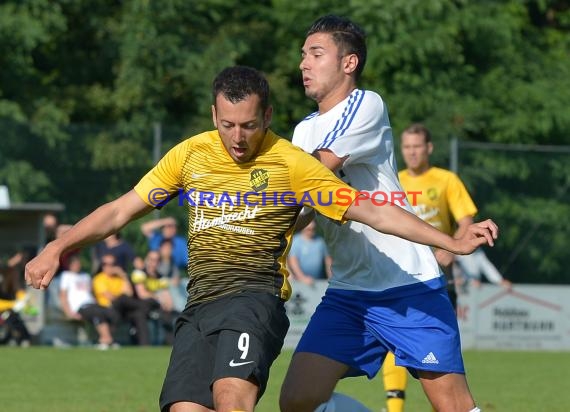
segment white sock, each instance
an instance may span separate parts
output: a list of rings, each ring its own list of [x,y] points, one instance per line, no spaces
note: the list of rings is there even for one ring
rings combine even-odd
[[[475,407],[468,412],[481,412],[480,408],[476,407]]]

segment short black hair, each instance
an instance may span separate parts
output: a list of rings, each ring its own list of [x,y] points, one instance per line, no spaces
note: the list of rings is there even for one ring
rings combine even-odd
[[[268,82],[262,73],[253,68],[245,66],[233,66],[222,70],[215,78],[213,84],[213,101],[215,106],[217,96],[221,93],[225,98],[234,104],[244,100],[249,96],[254,94],[259,97],[262,110],[265,111],[269,106],[269,96],[270,92]]]
[[[351,54],[356,54],[358,58],[358,64],[355,72],[357,80],[360,76],[365,66],[367,56],[366,39],[365,31],[359,26],[347,18],[335,15],[326,15],[316,20],[309,29],[307,33],[307,37],[316,33],[330,33],[334,41],[342,55]]]

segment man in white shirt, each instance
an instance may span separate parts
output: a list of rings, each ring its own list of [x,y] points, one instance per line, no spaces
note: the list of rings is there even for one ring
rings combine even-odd
[[[371,378],[377,373],[388,351],[395,353],[397,365],[404,366],[421,381],[424,390],[435,409],[441,412],[478,411],[468,388],[460,348],[459,332],[454,312],[447,295],[445,280],[429,247],[377,232],[364,224],[352,222],[339,226],[319,215],[318,220],[333,260],[333,274],[327,291],[311,320],[296,350],[282,389],[280,404],[283,411],[311,411],[329,399],[338,380],[343,377],[365,375]],[[386,107],[380,96],[374,92],[356,88],[356,82],[365,64],[366,48],[363,31],[350,20],[335,16],[326,16],[316,21],[309,30],[302,52],[301,68],[306,95],[318,103],[318,111],[306,117],[295,129],[293,143],[311,153],[352,187],[367,192],[381,204],[385,199],[412,212],[398,179],[392,135]]]
[[[93,324],[98,334],[98,343],[97,348],[103,350],[117,346],[113,341],[111,329],[118,322],[119,316],[112,308],[106,308],[97,304],[92,292],[92,280],[89,274],[81,271],[81,264],[79,256],[72,256],[69,262],[69,270],[62,272],[60,284],[60,298],[63,310],[67,318],[74,320],[82,320]]]

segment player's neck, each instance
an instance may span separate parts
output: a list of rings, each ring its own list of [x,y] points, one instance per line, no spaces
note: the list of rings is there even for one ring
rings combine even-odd
[[[416,168],[408,168],[407,170],[409,175],[413,177],[415,177],[420,176],[424,174],[431,168],[431,164],[427,164],[419,166]]]
[[[339,103],[346,99],[356,88],[356,85],[352,82],[348,83],[342,84],[335,88],[328,94],[319,102],[318,101],[319,114],[323,114],[327,112],[333,108]]]

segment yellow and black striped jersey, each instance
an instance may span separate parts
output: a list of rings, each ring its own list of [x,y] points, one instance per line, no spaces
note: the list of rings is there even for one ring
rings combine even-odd
[[[356,196],[356,192],[340,180],[317,160],[268,130],[257,157],[246,163],[235,163],[224,147],[218,132],[214,130],[188,138],[169,151],[152,170],[147,173],[135,187],[135,191],[148,205],[157,206],[159,201],[170,200],[188,208],[189,293],[191,305],[215,299],[221,296],[246,290],[266,291],[287,300],[291,293],[286,266],[286,255],[289,249],[295,222],[302,204],[311,206],[329,218],[342,222],[344,213]]]

